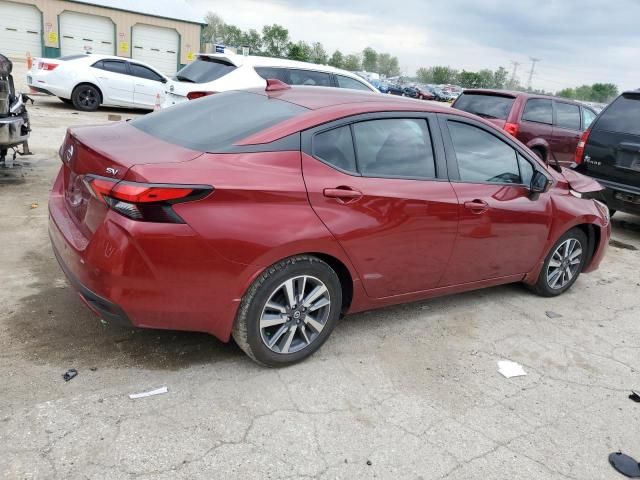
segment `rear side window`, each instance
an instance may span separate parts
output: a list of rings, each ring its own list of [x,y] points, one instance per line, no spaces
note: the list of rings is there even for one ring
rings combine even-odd
[[[594,128],[599,130],[636,135],[640,135],[640,94],[623,94],[616,99],[611,105],[602,112]]]
[[[381,119],[361,122],[354,124],[354,136],[360,173],[365,176],[413,178],[435,178],[435,170],[434,157],[427,122],[423,119]]]
[[[216,59],[208,57],[199,57],[191,63],[187,65],[176,73],[175,79],[195,83],[204,83],[214,81],[235,70],[237,67],[230,63],[220,59]]]
[[[510,183],[517,184],[521,183],[520,171],[515,150],[504,142],[486,131],[471,125],[454,121],[449,121],[448,126],[458,165],[460,178],[463,182],[478,183]]]
[[[595,119],[597,115],[596,113],[586,108],[582,108],[583,118],[583,129],[585,130],[589,128]]]
[[[284,68],[264,67],[255,67],[256,73],[264,79],[276,79],[284,82],[290,85],[289,74],[288,70]]]
[[[290,85],[321,86],[329,87],[334,85],[331,84],[331,78],[328,73],[298,69],[290,69],[289,73]]]
[[[144,66],[132,63],[130,63],[131,70],[133,75],[137,77],[143,78],[155,81],[162,81],[162,77],[154,71]]]
[[[486,118],[506,120],[511,110],[515,99],[513,98],[491,95],[464,93],[458,99],[455,103],[455,108]]]
[[[139,118],[130,122],[131,125],[161,140],[194,150],[206,152],[224,151],[234,143],[248,136],[308,111],[308,109],[291,103],[269,98],[264,95],[239,91],[221,93],[173,106]]]
[[[550,125],[553,123],[552,100],[542,99],[529,99],[526,103],[522,116],[522,120],[527,121],[549,124]]]
[[[341,75],[336,75],[337,82],[339,88],[353,89],[357,90],[372,91],[369,87],[361,82],[351,78]]]
[[[356,172],[355,155],[351,132],[349,125],[318,133],[314,138],[313,143],[313,151],[314,155],[333,166],[345,171]]]
[[[580,108],[576,105],[560,102],[556,102],[556,125],[559,127],[574,130],[580,130]]]
[[[125,62],[120,61],[108,60],[99,61],[92,65],[95,68],[116,73],[128,75],[129,73],[126,66]]]

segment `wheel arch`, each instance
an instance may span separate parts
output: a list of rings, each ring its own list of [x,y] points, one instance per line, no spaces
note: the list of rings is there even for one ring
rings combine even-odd
[[[89,81],[82,81],[77,84],[72,88],[71,93],[71,97],[69,98],[73,98],[73,95],[77,88],[82,87],[80,86],[86,85],[94,87],[98,92],[100,96],[100,104],[102,105],[104,102],[104,95],[101,89],[96,83]]]
[[[348,267],[339,258],[325,253],[315,252],[308,252],[305,254],[317,257],[329,265],[337,275],[340,281],[342,292],[342,312],[345,313],[349,310],[353,300],[354,288],[354,284],[352,275]]]
[[[527,146],[529,149],[534,151],[537,150],[541,152],[543,157],[543,161],[548,162],[550,153],[550,147],[547,141],[541,138],[534,138],[527,143]]]

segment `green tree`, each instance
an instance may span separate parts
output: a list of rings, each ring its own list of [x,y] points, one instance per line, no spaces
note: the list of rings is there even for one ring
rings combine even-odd
[[[202,32],[202,36],[205,42],[209,42],[214,43],[218,42],[222,34],[223,30],[225,26],[225,23],[221,17],[213,12],[209,11],[205,16],[205,20],[206,24],[203,28]]]
[[[361,69],[361,62],[360,57],[356,54],[349,54],[344,58],[343,69],[351,71],[357,71]]]
[[[479,82],[479,88],[494,88],[494,74],[491,70],[487,69],[483,69],[477,72]]]
[[[591,98],[592,101],[601,103],[605,103],[609,101],[618,96],[619,92],[617,86],[613,84],[609,83],[605,84],[601,83],[594,83],[591,87],[592,91]]]
[[[329,60],[328,64],[336,68],[343,68],[344,66],[344,57],[342,53],[338,50],[335,50]]]
[[[267,55],[275,57],[284,57],[287,53],[289,42],[289,33],[287,29],[277,24],[265,25],[262,31],[262,36],[264,51]]]
[[[500,66],[493,74],[493,81],[492,88],[500,89],[504,89],[506,87],[508,76],[508,71],[504,67]]]
[[[419,83],[425,83],[427,84],[434,83],[433,76],[433,68],[429,68],[421,67],[417,70],[416,75]]]
[[[576,98],[576,93],[574,89],[572,88],[567,88],[560,90],[556,95],[560,97],[562,97],[572,99]]]
[[[310,57],[309,61],[316,64],[327,64],[328,60],[328,56],[323,46],[320,42],[316,42],[312,44],[310,52]]]
[[[287,58],[294,60],[308,62],[310,58],[311,51],[311,47],[304,41],[300,41],[296,43],[289,43],[288,48],[287,54]]]
[[[379,53],[377,56],[377,73],[387,76],[391,76],[389,72],[390,68],[391,60],[391,55],[387,53]]]
[[[479,88],[481,85],[483,80],[481,75],[477,72],[462,70],[457,77],[457,83],[461,86],[465,88]],[[444,83],[443,81],[439,83]]]
[[[220,37],[221,42],[225,45],[237,47],[242,44],[243,37],[243,33],[237,26],[227,24],[223,26]]]
[[[575,98],[580,100],[587,101],[591,101],[592,97],[592,87],[588,85],[581,85],[583,86],[576,87],[575,90]]]
[[[377,72],[378,68],[378,55],[376,51],[370,47],[368,47],[363,50],[362,55],[362,67],[365,71],[370,72]]]
[[[400,73],[399,61],[397,57],[396,56],[392,56],[389,63],[389,67],[387,75],[391,77],[398,76],[399,76],[401,72]]]
[[[249,48],[250,54],[254,55],[260,53],[262,46],[262,39],[258,31],[257,32],[254,28],[242,33],[242,46],[248,46]]]
[[[448,66],[432,66],[433,83],[438,84],[452,84],[456,83],[457,78],[458,74],[457,70],[453,69]]]

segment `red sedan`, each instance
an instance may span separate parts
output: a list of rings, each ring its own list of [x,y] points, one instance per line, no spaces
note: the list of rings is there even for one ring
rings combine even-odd
[[[559,295],[571,287],[580,273],[597,269],[611,235],[607,207],[589,197],[601,187],[595,182],[572,171],[551,169],[511,136],[479,118],[463,112],[391,96],[320,87],[291,87],[270,79],[266,90],[236,91],[213,95],[123,123],[70,128],[60,150],[62,164],[49,200],[51,241],[57,260],[85,303],[103,319],[131,326],[209,332],[225,342],[232,337],[252,359],[271,366],[297,362],[319,349],[342,314],[512,282],[523,282],[541,296]]]

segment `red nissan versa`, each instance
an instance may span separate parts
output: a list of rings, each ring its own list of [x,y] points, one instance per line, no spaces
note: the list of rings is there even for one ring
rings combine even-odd
[[[265,365],[287,365],[309,356],[326,340],[341,314],[513,282],[523,282],[540,295],[555,296],[569,289],[580,273],[595,270],[603,258],[610,234],[607,207],[588,196],[601,188],[596,182],[573,171],[550,169],[516,139],[485,121],[464,112],[397,97],[320,87],[291,87],[269,79],[267,89],[220,93],[151,114],[129,122],[70,128],[59,151],[63,163],[50,196],[50,234],[57,261],[86,304],[104,319],[132,326],[209,332],[225,342],[232,337],[251,358]]]
[[[597,115],[592,109],[572,100],[534,94],[499,90],[473,89],[465,90],[451,107],[478,115],[514,136],[528,147],[547,163],[558,163],[563,166],[570,166],[574,161],[576,148],[582,134],[591,124]]]

